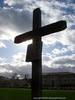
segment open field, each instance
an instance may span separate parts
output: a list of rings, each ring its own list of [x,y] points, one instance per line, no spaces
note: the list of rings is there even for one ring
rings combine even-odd
[[[31,100],[31,90],[29,89],[13,88],[0,88],[0,100]],[[43,90],[43,95],[42,99],[45,100],[75,100],[75,91],[73,90]]]

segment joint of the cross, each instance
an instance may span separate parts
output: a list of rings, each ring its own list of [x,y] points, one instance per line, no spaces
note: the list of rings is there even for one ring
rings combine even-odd
[[[46,26],[44,26],[34,30],[28,32],[20,35],[16,37],[15,38],[14,42],[16,43],[20,43],[25,41],[28,40],[33,39],[37,36],[41,37],[46,35],[50,34],[61,31],[67,28],[67,24],[66,21],[62,20],[60,21],[59,21],[55,23],[50,24]]]

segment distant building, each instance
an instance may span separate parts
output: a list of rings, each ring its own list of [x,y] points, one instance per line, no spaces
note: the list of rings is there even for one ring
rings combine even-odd
[[[54,72],[50,73],[43,73],[42,76],[42,88],[51,89],[73,89],[74,91],[75,87],[75,73],[67,72]],[[15,79],[11,78],[11,79],[6,77],[0,76],[0,87],[7,87],[16,88],[20,88],[31,87],[31,79],[25,79],[27,78],[21,79]]]
[[[52,72],[54,73],[43,73],[42,78],[42,86],[43,88],[56,89],[75,89],[75,73],[67,72],[54,72],[56,73]]]
[[[15,87],[19,88],[23,87],[21,88],[28,87],[30,84],[26,81],[28,80],[22,79],[16,79],[10,78],[12,79],[8,78],[5,78],[7,77],[0,76],[0,87],[9,87],[13,88],[11,87],[17,88]]]

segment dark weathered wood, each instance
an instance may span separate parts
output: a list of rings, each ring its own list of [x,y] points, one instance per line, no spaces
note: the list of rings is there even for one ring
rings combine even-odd
[[[40,59],[38,60],[36,60],[32,61],[32,100],[36,100],[33,98],[37,97],[36,98],[42,97],[42,62],[41,61],[43,60]],[[37,100],[39,100],[38,98]],[[41,100],[41,99],[40,98],[40,100]]]
[[[33,30],[20,35],[16,37],[14,42],[16,43],[20,43],[25,41],[28,40],[32,39],[39,35],[40,37],[50,34],[64,30],[67,26],[66,23],[66,21],[62,20],[63,21],[59,21],[55,23],[45,26],[41,27],[39,27]]]
[[[26,58],[26,62],[32,62],[33,60],[42,59],[40,57],[42,50],[42,42],[36,42],[38,43],[29,44],[27,49]]]
[[[42,97],[42,62],[41,58],[42,60],[41,54],[42,56],[42,50],[41,51],[39,57],[39,59],[36,59],[32,60],[32,100],[35,100],[35,96],[37,98],[39,97]],[[37,10],[36,8],[33,12],[33,31],[41,27],[41,12],[39,8]],[[37,36],[33,37],[33,44],[39,43],[40,47],[41,47],[40,49],[42,49],[42,47],[40,46],[42,46],[41,43],[41,37],[38,35],[40,34],[36,35]],[[36,46],[35,49],[36,52],[36,49],[39,50],[39,47],[39,46]],[[34,32],[34,34],[35,34],[35,33]],[[37,99],[37,100],[38,100],[39,99]]]

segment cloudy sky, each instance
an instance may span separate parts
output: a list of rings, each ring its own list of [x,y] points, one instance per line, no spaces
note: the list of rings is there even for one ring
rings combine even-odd
[[[13,73],[15,73],[19,74],[23,77],[26,74],[31,74],[31,63],[29,63],[25,62],[26,57],[27,45],[31,43],[32,41],[32,40],[19,44],[15,44],[14,41],[15,36],[20,35],[18,34],[24,33],[28,31],[32,30],[32,25],[33,11],[34,9],[39,7],[41,10],[42,22],[42,26],[61,20],[66,20],[67,24],[67,29],[66,29],[63,31],[49,35],[43,37],[42,39],[43,43],[42,58],[42,71],[45,72],[55,72],[64,71],[75,72],[75,1],[73,0],[33,0],[0,0],[0,75],[11,77]]]

